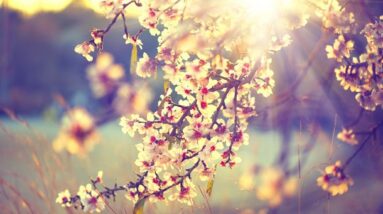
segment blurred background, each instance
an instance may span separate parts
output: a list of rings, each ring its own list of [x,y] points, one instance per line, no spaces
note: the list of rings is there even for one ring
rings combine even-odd
[[[98,170],[103,170],[106,184],[122,183],[135,179],[136,169],[134,165],[136,154],[134,143],[141,139],[131,139],[121,132],[117,118],[100,127],[102,140],[85,159],[63,154],[57,154],[52,149],[51,143],[59,131],[64,110],[57,101],[57,97],[62,97],[69,106],[81,106],[96,115],[105,104],[92,96],[85,70],[89,63],[73,51],[75,45],[88,39],[90,31],[95,27],[103,28],[110,22],[97,12],[92,0],[73,1],[67,0],[0,0],[0,108],[0,159],[0,203],[1,213],[71,213],[77,211],[61,209],[55,202],[57,193],[67,188],[74,192],[80,184],[88,183],[90,177],[95,177]],[[382,136],[368,144],[348,169],[347,173],[353,177],[355,183],[345,195],[330,198],[315,183],[321,169],[339,159],[344,161],[356,148],[337,141],[335,136],[345,124],[352,122],[358,117],[360,109],[352,93],[345,92],[334,78],[333,71],[335,63],[326,59],[324,47],[335,39],[330,36],[322,43],[317,43],[323,36],[320,26],[314,23],[294,33],[294,43],[273,57],[276,82],[275,96],[268,99],[258,97],[259,116],[250,122],[250,145],[243,147],[240,154],[244,162],[234,169],[218,169],[211,198],[207,200],[200,194],[194,207],[162,203],[146,205],[146,213],[256,213],[267,207],[267,203],[257,200],[252,182],[256,187],[258,179],[247,175],[259,167],[271,166],[285,159],[286,167],[295,169],[298,159],[302,160],[299,183],[300,194],[284,200],[280,207],[269,209],[270,213],[323,213],[383,213],[383,181]],[[131,48],[123,43],[123,25],[117,23],[105,38],[105,51],[113,53],[116,62],[123,65],[127,70],[126,81],[133,81],[128,72]],[[362,22],[366,22],[368,16],[378,16],[383,14],[383,1],[358,1],[351,6]],[[372,112],[365,112],[355,130],[365,130],[383,119],[382,109]],[[111,209],[106,209],[104,213],[131,213],[132,205],[121,193],[115,202],[110,202]],[[145,52],[155,54],[156,39],[145,33],[142,38]],[[149,81],[154,97],[153,108],[162,90],[162,78]],[[140,28],[135,18],[139,12],[132,9],[127,21],[133,33]],[[307,67],[307,59],[316,47],[316,43],[320,48],[313,62]],[[305,79],[295,87],[291,87],[300,78]],[[307,148],[298,156],[298,147]],[[199,184],[203,193],[206,184]],[[365,46],[360,39],[360,49]]]

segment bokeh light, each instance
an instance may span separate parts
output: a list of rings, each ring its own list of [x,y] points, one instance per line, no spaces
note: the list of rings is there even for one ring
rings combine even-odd
[[[31,16],[37,14],[41,12],[59,12],[66,9],[69,5],[74,4],[88,8],[96,12],[101,14],[102,12],[101,8],[98,7],[99,0],[0,0],[0,7],[3,7],[5,5],[11,9],[19,11],[27,16]],[[136,7],[129,7],[126,11],[126,15],[129,17],[137,17],[140,12],[140,9]]]
[[[3,6],[3,4],[7,4],[8,7],[12,9],[18,10],[27,15],[32,15],[43,11],[48,12],[57,12],[62,10],[66,8],[72,1],[73,0],[4,0],[4,2],[1,2]]]

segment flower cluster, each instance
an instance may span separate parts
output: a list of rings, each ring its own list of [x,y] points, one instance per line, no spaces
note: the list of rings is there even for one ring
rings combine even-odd
[[[139,19],[140,24],[153,35],[158,35],[159,45],[157,55],[150,57],[145,52],[131,72],[143,78],[154,77],[161,69],[169,86],[161,97],[156,111],[147,113],[145,118],[134,113],[121,119],[122,131],[131,135],[140,134],[143,140],[137,145],[138,155],[136,164],[141,174],[137,182],[129,182],[127,198],[135,202],[144,197],[152,200],[176,200],[182,203],[191,204],[192,198],[196,196],[194,184],[190,181],[192,171],[199,175],[202,181],[212,180],[217,166],[233,167],[242,160],[237,154],[238,148],[249,143],[249,136],[246,131],[248,118],[256,116],[255,101],[255,93],[269,97],[275,84],[271,67],[272,54],[291,43],[289,32],[306,24],[308,11],[305,5],[294,11],[294,5],[301,4],[300,0],[292,1],[291,5],[285,5],[279,10],[281,16],[290,17],[289,21],[271,30],[261,27],[275,22],[272,18],[265,20],[261,14],[253,13],[247,7],[232,0],[224,0],[218,4],[199,0],[194,0],[192,5],[182,1],[160,0],[162,1],[150,1],[132,2],[143,7],[143,12]],[[98,59],[95,66],[90,68],[89,74],[95,94],[101,96],[110,93],[114,87],[118,86],[123,73],[119,67],[113,66],[110,55],[102,54]],[[102,5],[106,8],[107,17],[123,17],[124,23],[123,9],[131,1],[102,1]],[[92,51],[82,48],[77,52],[89,59],[94,47],[101,48],[104,34],[110,29],[109,25],[105,30],[92,30],[92,41],[85,43],[93,46]],[[137,46],[141,48],[142,43],[139,37],[142,31],[134,35],[124,32],[125,43],[133,45],[132,53]],[[131,88],[121,86],[117,94],[130,94]],[[123,109],[127,102],[119,102],[118,106]],[[203,3],[207,7],[197,7]],[[260,19],[259,24],[252,21]],[[172,193],[164,194],[171,189]],[[160,31],[159,25],[164,26]]]
[[[104,14],[107,19],[113,18],[118,14],[122,12],[125,8],[129,1],[130,0],[100,0],[99,3],[99,7]]]
[[[139,76],[145,78],[156,76],[159,71],[163,71],[165,80],[171,85],[159,100],[157,110],[142,117],[134,114],[121,119],[122,131],[132,136],[139,134],[144,140],[137,145],[138,155],[136,163],[142,175],[127,197],[135,201],[143,197],[156,198],[152,200],[173,200],[176,194],[178,201],[190,204],[189,198],[194,196],[192,183],[183,179],[182,175],[189,174],[192,168],[202,181],[213,179],[216,164],[225,167],[233,167],[242,160],[237,153],[240,146],[249,144],[249,136],[247,132],[248,118],[256,116],[255,101],[255,93],[269,97],[275,84],[271,67],[273,52],[277,51],[291,43],[289,31],[304,26],[308,17],[307,8],[300,6],[300,10],[293,10],[295,4],[303,3],[300,1],[292,1],[292,5],[285,5],[281,8],[280,15],[292,18],[288,22],[272,30],[260,27],[271,23],[274,19],[265,20],[261,14],[253,13],[245,6],[232,0],[226,0],[219,3],[203,2],[206,7],[195,7],[203,1],[196,0],[190,5],[183,1],[143,1],[144,12],[139,18],[141,25],[153,35],[158,35],[159,46],[157,54],[151,57],[145,53],[138,61],[135,72]],[[175,193],[168,195],[163,194],[172,185]],[[127,41],[134,45],[136,38]],[[159,30],[158,25],[164,25],[164,30]],[[258,24],[255,20],[260,20]]]
[[[107,192],[99,192],[96,187],[97,184],[102,183],[102,176],[103,172],[99,171],[96,179],[92,180],[92,184],[88,184],[84,186],[80,186],[78,191],[76,195],[71,195],[68,190],[66,190],[58,194],[58,196],[56,199],[56,203],[60,204],[64,207],[68,207],[80,205],[84,212],[92,213],[95,212],[100,212],[105,209],[104,197],[109,195]]]
[[[87,73],[91,88],[95,97],[101,99],[107,100],[108,109],[106,117],[114,117],[109,115],[124,115],[132,113],[143,114],[147,113],[148,107],[152,100],[152,94],[148,87],[142,87],[146,84],[139,82],[131,84],[123,80],[125,73],[124,68],[120,65],[114,63],[113,57],[110,53],[103,52],[97,57],[96,62],[88,67]],[[100,116],[100,118],[94,118],[83,108],[77,107],[68,111],[66,117],[64,117],[62,127],[59,135],[54,141],[53,146],[56,151],[66,150],[71,154],[83,156],[90,151],[99,140],[99,136],[95,129],[103,122],[105,116]]]
[[[112,22],[104,29],[98,29],[96,28],[91,31],[90,35],[92,39],[88,41],[83,42],[75,46],[74,51],[81,55],[89,61],[93,61],[94,56],[90,55],[97,49],[101,51],[103,50],[104,37],[110,30],[117,20],[118,17],[123,17],[125,25],[125,18],[124,11],[128,6],[132,4],[138,7],[142,6],[140,2],[135,0],[99,0],[99,7],[104,14],[106,18],[113,18]],[[141,46],[140,40],[137,38],[140,32],[133,36],[129,35],[127,31],[126,24],[125,26],[125,33],[124,38],[128,44],[129,43],[136,44]]]
[[[379,17],[381,18],[373,23],[368,23],[361,32],[364,36],[366,38],[367,44],[365,49],[366,51],[358,56],[352,56],[351,54],[354,44],[352,40],[346,38],[345,34],[340,34],[332,46],[326,46],[327,57],[336,59],[341,65],[335,69],[336,78],[344,89],[356,93],[355,98],[361,107],[370,111],[374,111],[378,106],[382,106],[383,102],[383,84],[382,86],[383,78],[382,68],[383,26],[383,17]]]
[[[353,48],[354,47],[354,43],[352,40],[348,40],[346,41],[343,35],[339,35],[337,39],[335,41],[333,45],[333,46],[328,45],[327,47],[326,45],[327,57],[331,59],[332,58],[336,59],[339,62],[343,62],[341,61],[345,58],[349,58],[350,56],[350,52]]]
[[[322,26],[327,29],[332,31],[337,34],[351,33],[355,31],[357,26],[354,13],[347,11],[344,6],[342,6],[338,0],[323,0],[321,1],[316,1],[317,10],[317,14],[322,20]]]
[[[145,87],[145,83],[137,81],[133,83],[129,83],[124,80],[125,72],[122,66],[114,63],[113,57],[110,53],[102,52],[97,58],[96,62],[88,68],[87,72],[91,87],[96,98],[104,98],[106,97],[111,100],[112,108],[118,115],[124,115],[132,113],[144,114],[148,111],[148,107],[152,100],[152,94],[148,87]]]
[[[242,161],[237,152],[242,146],[249,144],[248,119],[257,115],[256,106],[257,94],[267,98],[272,94],[275,83],[273,77],[272,62],[273,54],[291,43],[291,35],[293,31],[304,26],[313,11],[312,2],[304,0],[294,0],[284,1],[275,6],[273,13],[267,14],[263,11],[254,12],[251,7],[236,0],[207,1],[203,0],[182,1],[178,0],[103,0],[100,5],[105,9],[106,18],[112,18],[112,22],[103,30],[93,30],[91,34],[92,40],[76,46],[75,51],[90,61],[94,58],[90,55],[96,48],[101,51],[103,38],[120,16],[124,25],[124,39],[126,44],[132,44],[131,73],[143,78],[152,78],[163,72],[165,90],[159,100],[155,111],[147,112],[141,111],[149,99],[134,93],[136,87],[120,83],[124,73],[122,68],[113,64],[111,57],[106,54],[101,54],[96,63],[89,71],[89,75],[94,93],[100,97],[115,92],[117,99],[114,103],[121,113],[128,114],[120,119],[121,130],[132,137],[139,135],[141,141],[136,145],[137,157],[135,163],[139,172],[137,180],[99,192],[95,190],[95,185],[82,187],[77,195],[71,197],[70,204],[79,201],[83,210],[96,211],[101,210],[105,206],[103,200],[114,195],[115,191],[126,190],[126,198],[136,204],[147,199],[152,202],[161,201],[177,201],[192,206],[196,191],[192,176],[198,176],[201,181],[213,181],[217,167],[233,167]],[[330,29],[338,35],[333,45],[326,48],[329,57],[346,64],[335,70],[338,79],[345,88],[358,93],[357,100],[363,102],[362,106],[371,110],[380,102],[376,93],[381,91],[381,60],[378,56],[381,52],[381,21],[367,26],[363,32],[368,41],[368,54],[355,58],[351,58],[354,44],[345,34],[354,32],[354,15],[345,11],[337,1],[322,0],[315,3],[325,28]],[[282,169],[262,170],[261,185],[257,190],[258,198],[268,201],[270,205],[275,206],[281,203],[282,199],[293,194],[296,188],[296,179],[287,177]],[[344,193],[353,181],[344,174],[339,162],[334,165],[327,167],[324,175],[318,179],[318,185],[334,195]],[[135,35],[127,31],[124,9],[131,4],[143,8],[142,12],[138,19],[142,27]],[[137,60],[138,51],[143,45],[139,37],[145,30],[158,39],[157,53],[153,54],[143,53],[141,58]],[[353,134],[346,131],[337,137],[355,145]],[[70,194],[66,191],[59,195],[58,201],[66,206]],[[140,101],[131,111],[124,111],[127,105]],[[367,95],[371,98],[369,103]]]
[[[318,178],[317,179],[317,184],[324,190],[328,192],[333,196],[337,195],[341,195],[348,191],[349,187],[349,186],[353,184],[353,180],[349,177],[343,172],[342,166],[340,161],[337,161],[335,164],[327,166],[324,171],[323,175]]]

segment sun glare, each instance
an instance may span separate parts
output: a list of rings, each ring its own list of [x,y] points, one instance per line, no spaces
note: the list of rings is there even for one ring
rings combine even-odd
[[[12,9],[18,10],[27,15],[32,15],[42,11],[49,12],[57,12],[62,10],[66,8],[72,1],[73,0],[10,0],[6,1],[8,7]]]
[[[276,0],[243,0],[243,4],[248,7],[249,11],[259,14],[265,15],[269,15],[275,12],[276,12],[277,4]]]
[[[290,7],[291,7],[292,3],[293,0],[239,0],[240,4],[251,14],[251,16],[261,17],[268,20],[273,19],[277,17],[285,10]]]
[[[100,0],[80,0],[82,1],[76,0],[4,0],[0,0],[0,7],[4,7],[4,4],[11,9],[19,11],[28,16],[31,16],[41,12],[59,12],[63,10],[67,7],[72,3],[79,1],[85,8],[89,8],[98,13],[102,14],[102,11],[99,5]],[[125,14],[129,17],[137,17],[140,12],[140,8],[132,6],[127,9]]]

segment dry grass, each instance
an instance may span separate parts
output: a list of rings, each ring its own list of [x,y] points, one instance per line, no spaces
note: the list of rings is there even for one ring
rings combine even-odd
[[[56,194],[66,188],[75,193],[79,185],[88,183],[90,178],[96,176],[97,170],[104,170],[105,183],[111,187],[115,182],[120,184],[134,179],[136,170],[134,163],[136,156],[134,142],[140,139],[131,139],[121,133],[117,123],[110,124],[100,130],[104,140],[84,159],[79,158],[53,152],[51,142],[58,130],[60,124],[38,119],[28,119],[30,123],[14,115],[11,111],[7,111],[8,118],[0,118],[0,205],[1,213],[79,213],[74,209],[64,209],[55,203]],[[331,154],[338,157],[342,148],[332,142],[331,138],[321,131],[318,136],[318,142],[324,142],[322,149],[314,148],[315,153],[309,156],[308,162],[300,169],[301,177],[300,182],[299,197],[286,200],[282,207],[276,210],[282,213],[324,213],[328,212],[335,213],[346,211],[349,204],[359,197],[363,202],[354,205],[355,213],[376,213],[379,208],[379,199],[382,195],[382,182],[376,174],[376,167],[366,171],[363,178],[354,175],[356,184],[348,194],[327,201],[327,195],[315,186],[315,179],[319,163],[328,162],[328,146],[333,146]],[[270,157],[274,156],[278,150],[278,139],[273,135],[269,137],[260,137],[260,133],[252,136],[257,143],[240,152],[245,162],[233,170],[219,168],[214,184],[213,192],[210,198],[206,193],[206,183],[198,183],[200,191],[193,207],[189,207],[176,203],[145,204],[145,213],[210,213],[240,213],[245,210],[247,212],[265,207],[264,203],[258,202],[253,191],[240,191],[237,183],[242,170],[257,162],[270,163]],[[132,203],[127,201],[122,194],[119,194],[115,201],[109,201],[105,213],[132,213]],[[304,161],[303,152],[303,144],[299,144],[300,150],[294,160]],[[302,133],[297,133],[297,139],[303,142],[308,138]],[[370,199],[365,199],[366,193]],[[380,166],[379,170],[383,171]]]

